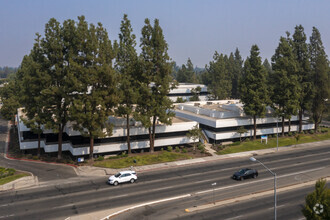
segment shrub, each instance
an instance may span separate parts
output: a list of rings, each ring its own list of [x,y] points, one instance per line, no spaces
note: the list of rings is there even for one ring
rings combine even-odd
[[[33,159],[33,155],[32,154],[28,154],[27,157],[27,159]]]
[[[203,144],[198,144],[198,148],[200,151],[204,151],[204,147],[205,148]]]
[[[175,147],[175,151],[178,152],[180,151],[179,147],[177,147],[179,146]]]
[[[219,151],[223,150],[225,147],[224,145],[219,145],[218,148]]]
[[[103,156],[99,156],[96,160],[97,161],[103,161],[104,159],[104,157]]]
[[[289,137],[293,136],[292,132],[288,132],[288,136],[291,136]]]
[[[6,168],[0,167],[0,179],[3,178],[14,175],[16,171],[15,169],[10,168]]]
[[[32,159],[34,160],[38,160],[39,159],[38,156],[33,156]]]
[[[161,151],[164,151],[164,148],[161,148]]]
[[[182,153],[187,153],[187,151],[184,147],[182,150]]]
[[[314,134],[314,130],[309,130],[309,134]]]
[[[167,147],[167,151],[170,152],[172,152],[173,149],[172,146],[168,146],[170,147]]]
[[[231,146],[236,146],[242,144],[238,141],[235,142],[230,145]]]
[[[329,130],[322,128],[321,131],[323,133],[327,132]]]

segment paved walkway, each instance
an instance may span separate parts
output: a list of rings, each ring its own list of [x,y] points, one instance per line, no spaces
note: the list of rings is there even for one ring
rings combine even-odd
[[[212,144],[208,143],[204,143],[205,149],[205,150],[213,156],[217,156],[216,152],[213,148],[212,150]]]

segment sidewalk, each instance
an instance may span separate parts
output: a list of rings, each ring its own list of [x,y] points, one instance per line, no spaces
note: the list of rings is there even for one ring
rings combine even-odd
[[[273,153],[277,152],[277,148],[271,148],[269,149],[257,150],[237,153],[222,155],[216,155],[215,153],[211,156],[201,158],[197,158],[185,160],[176,161],[164,163],[133,167],[134,170],[141,173],[150,171],[155,170],[172,168],[180,166],[185,166],[193,164],[215,161],[232,158],[248,157],[267,154]],[[80,166],[75,169],[77,175],[84,176],[106,176],[114,174],[120,171],[129,169],[131,168],[116,169],[104,168],[98,167],[84,166]],[[330,145],[330,140],[325,140],[327,141],[314,142],[301,144],[282,147],[278,147],[278,152],[291,151],[297,149],[302,149],[324,145]]]

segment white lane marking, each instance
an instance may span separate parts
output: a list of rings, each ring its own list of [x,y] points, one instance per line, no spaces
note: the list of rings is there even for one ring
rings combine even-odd
[[[200,176],[202,173],[197,172],[199,173],[194,173],[182,176],[176,176],[168,178],[165,179],[167,180],[173,180],[191,177],[196,176]],[[228,167],[230,168],[226,168],[217,170],[207,171],[208,174],[219,173],[223,171],[226,171],[231,170],[235,171],[235,167]],[[296,159],[315,156],[319,155],[330,154],[330,152],[324,152],[320,153],[308,155],[305,155],[293,158]],[[266,161],[265,165],[274,163],[281,162],[289,160],[292,160],[292,158],[285,158],[287,159],[283,159],[267,162]],[[164,179],[156,179],[158,180],[153,180],[147,182],[149,183],[155,183],[164,181]],[[280,169],[288,167],[288,165],[284,165],[284,166],[275,167],[274,169]],[[302,165],[299,163],[295,163],[297,164],[290,164],[290,166],[298,166]],[[310,161],[308,162],[304,162],[304,164],[313,163],[316,161]],[[324,161],[328,160],[328,158],[324,158],[326,159],[317,160],[318,162],[320,161]],[[212,179],[215,180],[217,179]],[[220,164],[219,166],[221,166]]]
[[[160,200],[150,202],[141,204],[131,207],[118,211],[107,216],[101,219],[102,220],[108,219],[113,216],[117,215],[123,212],[128,211],[132,209],[138,208],[143,206],[150,205],[154,204],[168,201],[173,200],[179,199],[191,196],[191,194],[187,194],[185,195],[178,196],[176,197],[168,198]]]
[[[60,206],[52,207],[52,209],[63,208],[69,207],[75,205],[74,203],[71,203],[66,205]],[[128,194],[124,194],[116,196],[111,196],[111,199],[120,198],[130,195]]]
[[[9,204],[3,204],[5,205],[0,205],[0,207],[3,207],[11,205]]]
[[[12,214],[10,215],[0,216],[0,220],[2,218],[6,218],[14,216],[14,214]]]
[[[213,190],[213,189],[209,190],[208,190],[197,192],[192,194],[188,194],[175,197],[168,198],[145,203],[134,206],[127,208],[124,209],[111,214],[101,219],[101,220],[105,220],[111,218],[111,217],[122,213],[133,209],[148,205],[150,205],[167,201],[179,199],[191,196],[193,195],[206,193],[214,191]],[[255,182],[259,182],[273,179],[273,177],[265,179],[252,182],[247,182],[242,184],[238,184],[230,186],[223,187],[215,189],[214,190],[218,190],[224,189],[231,188],[238,186],[255,183]],[[309,172],[317,170],[323,169],[326,167],[322,167],[320,168],[312,169],[304,171],[292,173],[287,175],[278,176],[278,178],[280,178],[292,175],[296,175],[296,174]]]
[[[240,215],[232,218],[224,219],[227,220],[232,220],[237,219],[243,217],[243,215]]]
[[[157,191],[160,191],[161,190],[173,188],[173,186],[169,186],[167,187],[157,188],[156,192]]]
[[[288,205],[284,204],[282,205],[277,205],[276,207],[277,209],[285,206],[289,205],[291,204],[286,204]],[[274,209],[274,207],[270,207],[267,209]]]
[[[211,192],[221,190],[225,189],[232,188],[239,186],[248,185],[246,184],[251,184],[252,182],[245,182],[245,183],[238,184],[226,186],[227,187],[223,187],[211,189],[198,192],[194,193],[197,194],[202,194]],[[324,169],[326,167],[319,167],[321,168],[317,168],[303,171],[287,174],[279,176],[277,176],[277,179],[289,176],[291,176],[303,173],[307,173],[313,171]],[[273,177],[263,179],[254,181],[253,182],[253,183],[261,182],[269,180],[273,180]]]

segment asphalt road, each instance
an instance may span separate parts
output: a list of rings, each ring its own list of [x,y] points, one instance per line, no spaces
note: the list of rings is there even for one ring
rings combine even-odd
[[[143,173],[138,173],[138,181],[133,184],[123,184],[115,187],[106,184],[107,178],[95,178],[74,183],[66,184],[62,182],[52,186],[0,193],[0,218],[13,219],[63,219],[97,211],[108,210],[108,214],[126,207],[145,202],[183,195],[191,193],[191,198],[198,204],[212,201],[211,183],[217,182],[215,201],[248,194],[259,191],[273,189],[273,177],[260,165],[252,162],[247,158],[235,158],[225,160],[179,167],[168,170],[161,170]],[[256,157],[262,161],[278,175],[278,186],[301,182],[329,175],[330,159],[330,147],[323,143],[323,146],[307,149],[283,152]],[[241,182],[232,180],[230,176],[236,171],[245,167],[256,168],[259,172],[259,177]],[[172,201],[173,206],[176,206],[176,201]],[[150,212],[157,213],[157,209]],[[206,193],[199,193],[206,190]]]
[[[27,171],[33,173],[33,175],[38,176],[39,182],[44,183],[42,182],[57,181],[66,180],[70,178],[74,178],[78,176],[77,175],[72,167],[63,165],[63,166],[46,163],[41,163],[24,161],[16,160],[10,160],[3,157],[4,156],[7,139],[8,121],[4,120],[0,118],[0,166],[3,167],[13,168],[18,170]]]
[[[160,220],[165,219],[171,219],[184,220],[188,219],[193,220],[207,219],[228,220],[239,220],[274,219],[274,200],[273,195],[269,195],[242,201],[226,205],[218,206],[193,212],[185,212],[184,210],[191,202],[187,199],[175,203],[175,205],[168,202],[150,206],[145,206],[130,212],[121,215],[113,219],[156,219]],[[305,219],[301,211],[305,203],[305,196],[314,190],[314,186],[307,186],[283,192],[277,194],[278,199],[277,204],[277,219],[291,220]],[[329,182],[326,186],[330,187]]]

